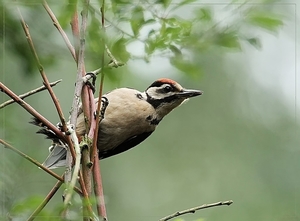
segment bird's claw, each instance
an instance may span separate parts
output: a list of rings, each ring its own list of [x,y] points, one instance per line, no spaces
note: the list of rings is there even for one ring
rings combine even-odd
[[[92,82],[88,81],[89,80],[85,81],[85,83],[86,85],[90,87],[94,94],[95,92],[95,84],[96,78],[97,78],[95,73],[91,72],[89,72],[85,74],[87,75],[85,76],[91,76],[92,80]]]

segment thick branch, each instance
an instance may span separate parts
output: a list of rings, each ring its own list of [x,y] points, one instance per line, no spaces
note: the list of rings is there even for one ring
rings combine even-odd
[[[210,204],[206,204],[196,207],[181,211],[175,212],[175,213],[160,219],[159,221],[166,221],[179,216],[190,213],[194,213],[198,210],[214,207],[219,206],[228,205],[228,206],[232,204],[234,202],[231,200],[227,201],[223,201],[215,203]]]
[[[34,94],[42,91],[46,89],[45,85],[25,93],[18,96],[19,98],[23,99],[30,96]],[[5,102],[0,105],[0,109],[4,108],[4,107],[9,105],[15,102],[12,98],[11,100],[9,100]],[[63,80],[60,80],[62,79],[58,80],[54,82],[50,83],[51,88],[52,87],[56,85],[57,84]]]

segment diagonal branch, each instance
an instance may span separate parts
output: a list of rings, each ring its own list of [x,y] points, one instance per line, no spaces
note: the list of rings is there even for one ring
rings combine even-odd
[[[76,54],[75,50],[70,41],[68,37],[60,25],[60,24],[55,15],[52,11],[48,4],[46,0],[43,1],[43,6],[49,15],[51,19],[52,20],[54,25],[58,30],[66,44],[69,50],[75,61],[77,60],[76,55]]]
[[[228,205],[228,206],[232,204],[234,202],[231,200],[227,201],[223,201],[215,203],[209,204],[204,204],[200,206],[196,207],[181,211],[176,212],[173,214],[172,214],[160,219],[159,221],[166,221],[179,216],[190,213],[194,213],[198,210],[214,207],[219,206]]]
[[[34,94],[42,91],[46,89],[45,85],[25,93],[18,96],[19,98],[23,99],[30,96]],[[12,98],[11,100],[9,100],[5,102],[0,105],[0,109],[4,108],[4,107],[9,105],[15,102]],[[62,79],[58,80],[54,82],[50,83],[51,88],[52,87],[56,85],[57,84],[63,80],[60,80]]]

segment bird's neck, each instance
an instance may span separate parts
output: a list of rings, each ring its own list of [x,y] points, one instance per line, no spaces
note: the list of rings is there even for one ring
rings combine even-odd
[[[168,97],[162,98],[160,99],[151,97],[147,92],[140,93],[145,101],[146,100],[155,110],[155,116],[154,116],[158,121],[158,122],[163,119],[163,117],[167,115],[169,113],[175,108],[181,104],[184,100],[185,99],[171,99],[173,98],[168,99]]]

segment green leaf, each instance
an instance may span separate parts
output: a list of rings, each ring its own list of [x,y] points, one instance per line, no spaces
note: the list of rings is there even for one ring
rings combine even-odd
[[[210,8],[206,7],[204,7],[197,9],[195,12],[196,16],[199,20],[206,21],[211,21],[212,19],[212,12]]]
[[[278,28],[282,26],[283,24],[283,22],[277,15],[269,13],[260,13],[262,12],[248,15],[247,20],[250,24],[257,26],[258,26],[267,30],[272,31],[274,32],[278,30]]]
[[[126,63],[129,60],[130,56],[130,52],[129,54],[126,48],[126,44],[128,43],[128,40],[122,37],[113,44],[111,49],[112,55],[116,57],[116,59],[121,61],[122,62]]]
[[[151,55],[155,50],[155,45],[153,41],[154,40],[148,39],[145,43],[145,51],[147,55]]]
[[[170,45],[169,48],[173,53],[175,56],[181,56],[182,54],[181,50],[177,47],[174,45]]]
[[[139,31],[144,24],[145,23],[144,18],[144,10],[141,6],[138,6],[134,7],[130,21],[131,27],[134,34],[134,36],[138,36],[139,32]]]
[[[234,49],[238,49],[240,50],[241,48],[239,40],[235,32],[221,32],[223,33],[219,33],[216,37],[215,35],[215,44],[224,47]]]

